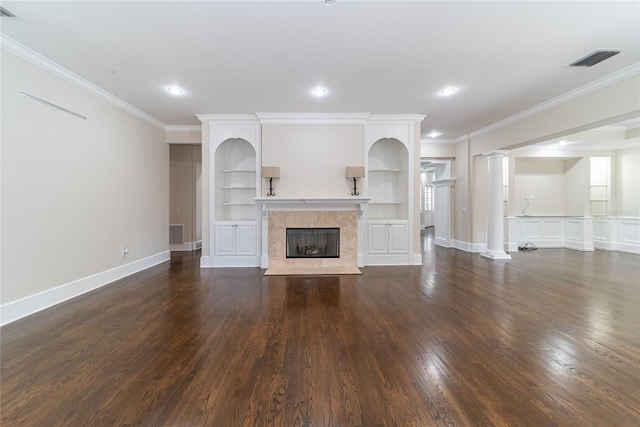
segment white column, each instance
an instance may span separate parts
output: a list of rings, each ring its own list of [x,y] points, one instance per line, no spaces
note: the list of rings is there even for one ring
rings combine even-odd
[[[493,259],[511,259],[511,256],[504,251],[504,212],[503,189],[503,160],[505,151],[497,151],[489,153],[482,154],[488,157],[488,179],[487,246],[487,250],[480,255]]]

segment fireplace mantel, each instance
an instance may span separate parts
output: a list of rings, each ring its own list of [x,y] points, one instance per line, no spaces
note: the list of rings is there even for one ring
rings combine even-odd
[[[360,205],[364,205],[369,202],[370,198],[361,197],[339,198],[289,198],[267,197],[262,198],[253,198],[259,204],[271,206],[290,206],[319,205],[345,206]]]
[[[357,209],[359,217],[362,217],[363,208],[370,200],[370,198],[364,197],[334,198],[286,198],[266,197],[264,198],[254,198],[257,204],[262,205],[263,218],[266,218],[266,213],[268,209],[275,210],[282,209],[305,210],[332,210]]]

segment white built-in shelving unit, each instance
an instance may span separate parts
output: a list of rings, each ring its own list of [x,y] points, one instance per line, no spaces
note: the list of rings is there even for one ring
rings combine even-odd
[[[260,210],[254,199],[259,195],[260,181],[260,126],[255,117],[204,115],[199,118],[208,124],[209,173],[209,253],[203,253],[201,265],[206,267],[259,266]]]
[[[414,152],[417,124],[424,116],[382,116],[370,121],[365,125],[366,189],[366,196],[370,198],[367,208],[367,248],[366,265],[401,265],[421,263],[421,255],[413,250],[415,237],[414,230],[420,228],[413,223],[420,220],[417,212],[420,204],[413,199],[414,182],[413,178],[419,169],[419,160]]]

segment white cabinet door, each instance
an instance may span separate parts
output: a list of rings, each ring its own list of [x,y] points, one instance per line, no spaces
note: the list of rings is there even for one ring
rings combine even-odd
[[[388,226],[388,253],[408,253],[408,226],[407,222],[390,222]]]
[[[255,246],[256,238],[256,227],[255,223],[236,223],[235,232],[236,254],[241,255],[256,255],[256,244]]]
[[[231,223],[215,223],[215,255],[233,255],[235,252],[235,224]]]
[[[256,223],[250,222],[215,222],[215,255],[256,255]]]
[[[371,221],[369,224],[369,228],[368,245],[369,253],[375,254],[376,253],[387,253],[387,222],[375,222]]]
[[[369,221],[368,246],[369,254],[400,254],[408,253],[408,222],[403,220],[383,220],[379,221]]]

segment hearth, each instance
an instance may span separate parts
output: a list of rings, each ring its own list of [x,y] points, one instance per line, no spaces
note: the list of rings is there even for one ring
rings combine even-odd
[[[340,258],[340,228],[286,228],[286,258]]]

